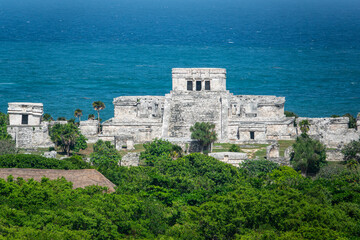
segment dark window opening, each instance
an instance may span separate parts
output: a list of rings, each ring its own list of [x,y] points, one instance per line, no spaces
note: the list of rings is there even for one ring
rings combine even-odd
[[[191,81],[187,81],[187,90],[192,91],[193,89],[193,82]]]
[[[196,91],[200,91],[201,89],[201,81],[196,81]]]
[[[210,90],[210,81],[205,81],[205,90]]]
[[[251,131],[250,134],[250,139],[254,140],[255,138],[255,132]]]
[[[27,125],[28,123],[28,115],[22,115],[22,124],[23,124]]]

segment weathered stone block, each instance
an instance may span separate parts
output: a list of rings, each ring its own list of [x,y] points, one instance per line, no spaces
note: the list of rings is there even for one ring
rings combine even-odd
[[[43,156],[47,158],[56,158],[57,154],[57,152],[55,151],[52,151],[48,152],[44,152]]]
[[[139,165],[139,161],[140,153],[127,153],[127,154],[123,156],[121,162],[121,166],[137,166]]]

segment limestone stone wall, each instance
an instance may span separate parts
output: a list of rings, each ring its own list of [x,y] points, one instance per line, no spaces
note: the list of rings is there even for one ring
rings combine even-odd
[[[15,126],[16,125],[28,125],[32,126],[36,125],[40,125],[41,117],[43,113],[43,105],[42,103],[13,102],[9,103],[8,103],[9,125]],[[23,120],[23,116],[27,116],[27,124],[23,124],[22,121]]]
[[[119,122],[131,122],[135,121],[140,122],[146,119],[149,121],[153,120],[154,121],[161,121],[163,115],[164,107],[164,102],[165,98],[160,96],[123,96],[121,97],[115,98],[113,102],[114,106],[114,121]]]
[[[48,123],[43,123],[43,124],[35,126],[11,126],[11,125],[7,127],[8,132],[16,142],[16,147],[20,148],[31,149],[42,147],[42,148],[53,147],[54,145],[51,141],[51,140],[48,133]]]
[[[341,152],[341,149],[333,149],[331,150],[327,150],[326,153],[326,160],[329,161],[344,161],[344,156]]]
[[[234,120],[238,119],[247,118],[254,120],[252,121],[274,120],[274,119],[278,120],[284,117],[284,107],[285,99],[284,97],[268,96],[243,95],[231,95],[231,103],[230,107],[229,116]]]
[[[353,140],[359,140],[360,132],[353,129],[349,129],[348,126],[349,119],[346,117],[341,117],[337,118],[298,118],[297,121],[298,128],[298,132],[301,133],[300,129],[299,124],[302,120],[308,120],[310,124],[310,129],[308,133],[310,137],[318,140],[324,144],[329,148],[340,148],[346,144],[350,143]]]
[[[8,104],[9,124],[7,128],[8,133],[12,136],[16,143],[16,147],[30,149],[34,148],[45,147],[43,148],[54,146],[50,139],[48,132],[49,126],[49,122],[41,122],[41,118],[43,113],[43,103],[27,103],[13,102]]]
[[[202,151],[202,148],[200,144],[197,140],[195,140],[188,138],[164,138],[164,140],[166,140],[172,143],[181,147],[184,153],[184,154],[188,154]]]
[[[200,91],[226,91],[226,69],[216,68],[173,68],[172,71],[172,81],[173,91],[197,91],[196,88],[197,82],[201,82],[201,90]],[[192,82],[192,90],[188,90],[188,81]],[[206,81],[208,81],[210,85],[210,89],[208,90],[205,87]]]
[[[209,153],[209,156],[213,157],[221,161],[232,165],[236,167],[239,167],[239,164],[243,162],[244,160],[248,159],[248,157],[246,153],[232,152],[217,152],[215,153]]]
[[[84,136],[89,137],[96,136],[98,132],[98,121],[96,120],[88,120],[86,121],[80,121],[80,123],[79,128],[81,132]]]
[[[266,157],[267,159],[278,158],[280,157],[280,150],[279,152],[280,148],[279,145],[276,141],[276,143],[269,145],[266,149]]]
[[[287,120],[280,122],[273,122],[267,123],[266,127],[266,131],[267,139],[270,140],[291,140],[296,139],[297,135],[297,130],[295,126],[294,125],[295,118],[286,118]]]
[[[176,92],[172,92],[170,96],[166,98],[163,131],[163,137],[186,138],[190,138],[191,133],[189,128],[197,122],[209,122],[215,124],[215,130],[218,134],[219,139],[227,139],[227,123],[228,119],[227,115],[228,111],[229,95],[227,92],[186,92],[182,93]]]
[[[115,136],[115,146],[116,150],[133,150],[134,148],[134,137],[131,135],[126,135],[122,134],[122,135]]]
[[[121,166],[139,166],[139,161],[140,153],[135,152],[133,153],[128,153],[122,157],[121,162]]]

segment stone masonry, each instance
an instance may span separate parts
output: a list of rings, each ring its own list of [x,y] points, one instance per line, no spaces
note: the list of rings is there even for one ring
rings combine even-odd
[[[121,96],[114,99],[114,117],[102,123],[102,132],[97,134],[98,124],[96,120],[80,121],[80,131],[88,138],[89,142],[95,142],[99,139],[113,142],[118,150],[123,149],[133,149],[134,144],[149,142],[156,138],[162,138],[178,144],[187,152],[197,151],[198,147],[191,138],[190,127],[197,122],[209,122],[215,124],[215,129],[218,135],[218,142],[243,143],[272,143],[276,140],[293,140],[300,134],[299,121],[307,119],[311,123],[309,135],[325,144],[329,148],[335,148],[339,150],[343,146],[353,140],[359,140],[360,134],[360,113],[357,117],[358,130],[348,128],[349,119],[344,117],[336,118],[298,118],[295,125],[295,117],[285,117],[284,112],[285,97],[272,96],[234,95],[226,89],[226,70],[219,68],[173,68],[172,73],[172,91],[164,96]],[[50,140],[48,133],[49,123],[40,121],[43,113],[43,105],[39,103],[9,103],[8,111],[10,120],[8,131],[16,142],[16,147],[27,148],[48,147],[53,145]]]
[[[296,128],[294,128],[294,118],[288,118],[284,116],[284,108],[285,98],[273,96],[235,95],[226,90],[226,70],[215,68],[174,68],[172,72],[172,91],[164,96],[122,96],[114,99],[114,117],[104,123],[102,133],[99,137],[108,140],[120,135],[127,136],[136,143],[148,142],[155,138],[178,139],[190,139],[190,127],[197,122],[210,122],[215,124],[219,142],[248,143],[256,143],[282,139],[287,140],[296,138]]]
[[[16,147],[23,148],[30,148],[49,147],[54,146],[50,139],[48,132],[49,127],[48,122],[41,122],[41,118],[43,113],[43,103],[19,103],[13,102],[8,104],[9,124],[8,129],[7,127],[8,132],[16,142]]]

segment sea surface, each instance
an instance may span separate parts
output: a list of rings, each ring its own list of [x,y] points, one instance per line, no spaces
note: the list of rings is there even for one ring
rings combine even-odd
[[[0,0],[0,112],[6,112],[8,102],[44,102],[44,110],[55,118],[62,116],[71,118],[76,108],[83,109],[84,119],[89,114],[95,113],[91,106],[92,102],[102,100],[107,108],[101,112],[101,119],[106,120],[113,116],[112,98],[125,95],[164,95],[171,90],[171,69],[181,67],[218,67],[227,69],[227,87],[233,94],[273,95],[286,97],[285,109],[307,117],[323,117],[348,113],[355,115],[360,111],[360,1],[350,0],[266,0],[206,0],[128,0]]]

